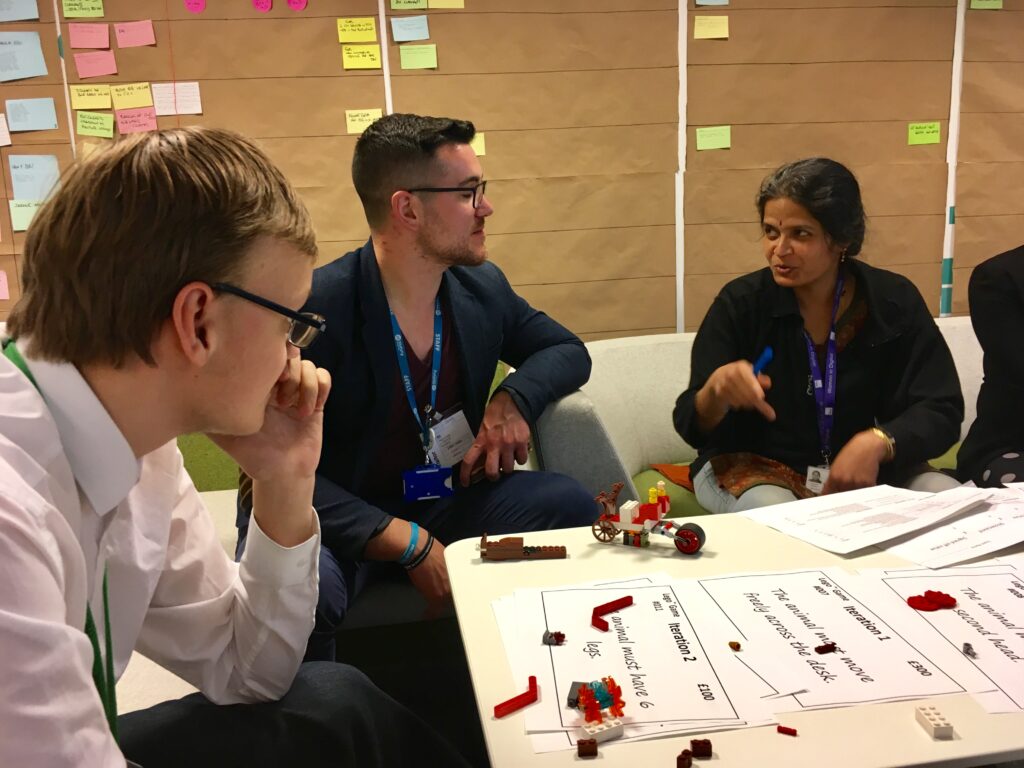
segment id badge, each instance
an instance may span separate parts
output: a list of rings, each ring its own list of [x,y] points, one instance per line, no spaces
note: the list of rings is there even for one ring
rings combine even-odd
[[[452,485],[452,468],[429,464],[402,471],[403,487],[403,497],[406,502],[438,499],[443,497],[452,496],[454,492]]]
[[[828,479],[830,470],[828,466],[815,466],[813,465],[808,467],[806,477],[805,487],[809,490],[816,494],[820,494],[824,486]]]
[[[455,412],[445,417],[431,427],[430,432],[431,442],[427,458],[431,463],[444,467],[451,467],[460,462],[472,444],[474,439],[464,412],[461,408]]]

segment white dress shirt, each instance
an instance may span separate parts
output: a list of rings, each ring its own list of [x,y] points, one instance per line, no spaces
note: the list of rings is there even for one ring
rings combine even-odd
[[[252,518],[245,553],[238,565],[227,556],[173,441],[138,460],[112,419],[74,366],[26,359],[39,390],[5,357],[0,356],[0,766],[125,766],[125,762],[109,730],[92,677],[93,650],[84,630],[87,599],[104,649],[102,581],[107,568],[115,676],[121,676],[134,649],[188,681],[217,704],[279,699],[291,685],[313,626],[317,596],[319,532],[298,546],[286,549],[268,539]]]

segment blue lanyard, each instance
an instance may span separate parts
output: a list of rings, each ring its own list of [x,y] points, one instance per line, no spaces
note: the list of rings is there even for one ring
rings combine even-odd
[[[818,362],[813,340],[805,329],[804,336],[807,347],[817,414],[817,419],[822,458],[828,466],[831,454],[831,437],[834,421],[834,413],[836,398],[837,370],[836,323],[844,282],[844,273],[840,272],[837,282],[834,303],[826,349],[825,364],[825,375],[823,376]]]
[[[421,431],[424,451],[429,451],[430,445],[429,423],[419,415],[409,364],[401,330],[396,317],[389,307],[389,311],[397,357],[406,396],[414,416]],[[439,296],[435,299],[434,320],[434,339],[431,376],[430,414],[435,411],[442,349],[442,317]]]

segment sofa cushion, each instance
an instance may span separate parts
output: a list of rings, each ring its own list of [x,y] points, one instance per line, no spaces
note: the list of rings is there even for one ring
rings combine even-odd
[[[642,496],[646,496],[646,489],[656,485],[660,481],[664,482],[671,506],[671,511],[668,517],[682,517],[709,514],[706,510],[699,504],[693,492],[666,479],[664,475],[653,469],[648,469],[633,476],[633,483]]]

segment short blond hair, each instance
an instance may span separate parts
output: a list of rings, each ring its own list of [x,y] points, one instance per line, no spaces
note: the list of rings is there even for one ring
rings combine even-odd
[[[133,135],[73,166],[59,187],[37,213],[27,233],[23,258],[22,294],[6,322],[11,337],[28,337],[28,353],[45,360],[121,366],[133,355],[152,365],[150,347],[182,286],[195,280],[209,283],[237,281],[244,272],[245,258],[256,239],[265,236],[281,239],[316,260],[317,246],[311,218],[295,191],[269,157],[250,140],[228,130],[192,127]]]

